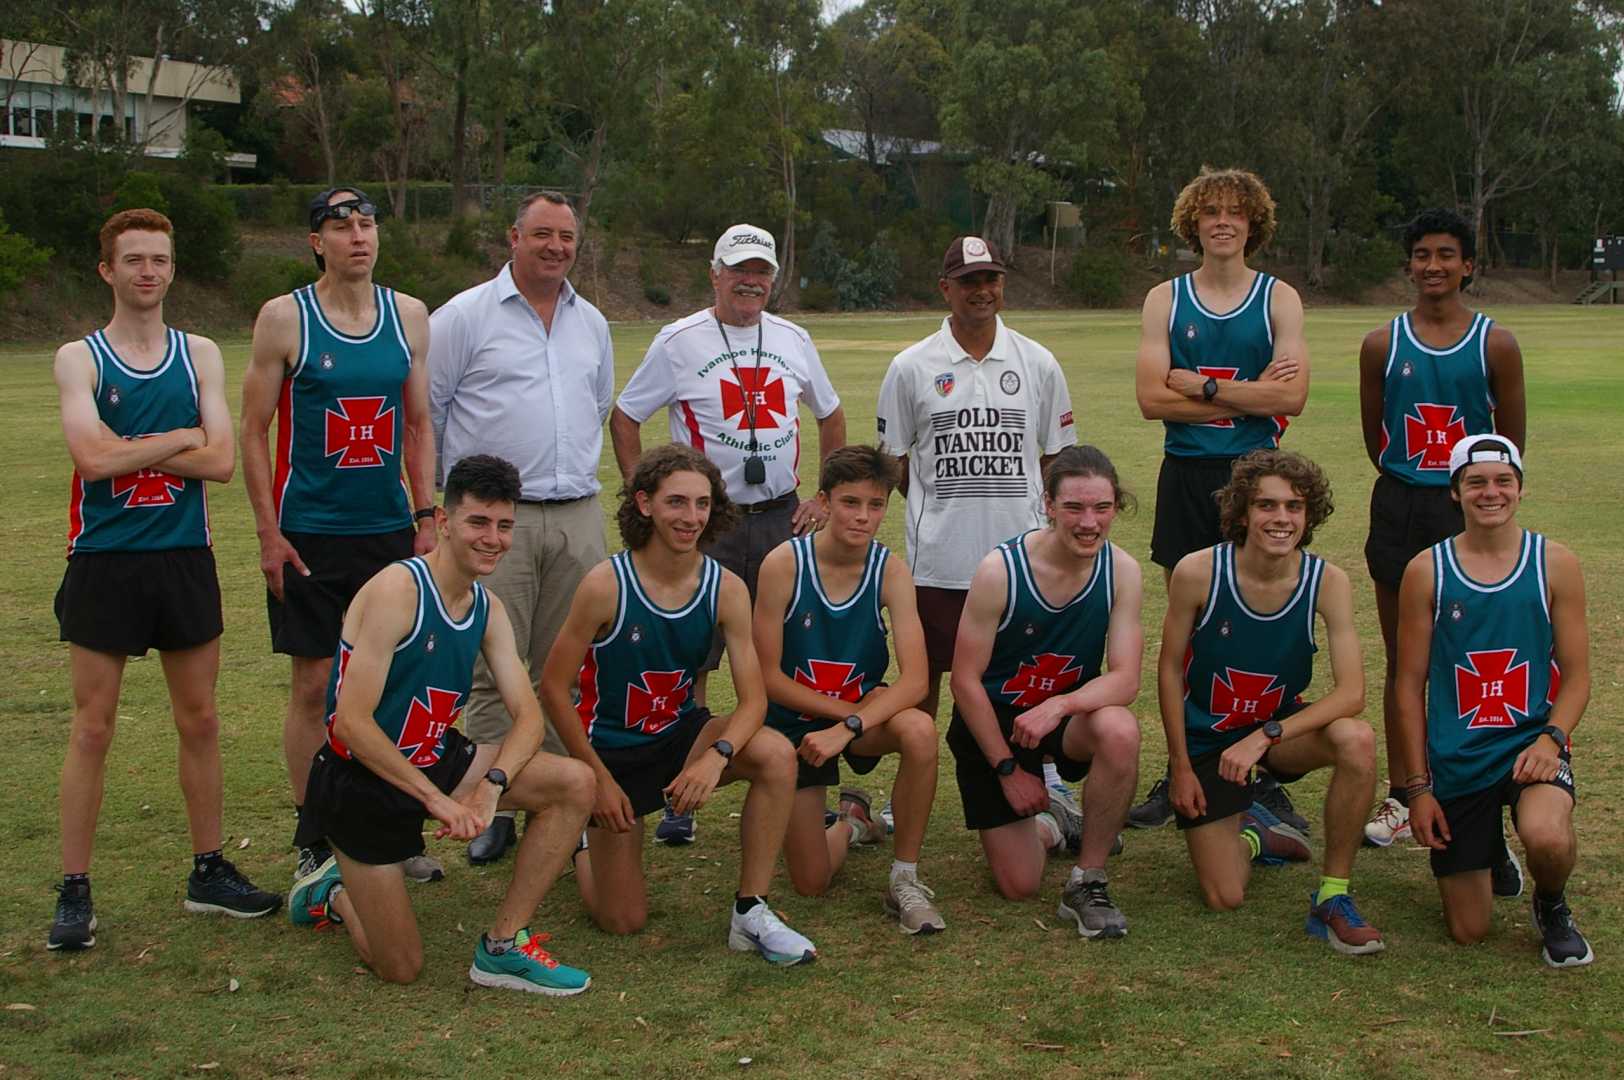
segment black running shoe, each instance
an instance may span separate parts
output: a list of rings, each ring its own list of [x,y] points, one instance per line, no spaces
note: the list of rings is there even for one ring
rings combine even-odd
[[[93,909],[89,885],[86,881],[70,885],[59,884],[54,887],[59,894],[54,920],[47,942],[47,950],[84,950],[94,946],[97,922]]]
[[[1574,922],[1572,915],[1564,896],[1547,904],[1536,895],[1532,902],[1533,919],[1543,938],[1542,958],[1550,966],[1558,968],[1583,966],[1591,963],[1594,958],[1591,947]]]
[[[186,911],[194,913],[221,913],[237,918],[256,918],[273,913],[280,908],[283,900],[282,896],[259,889],[241,874],[230,861],[221,860],[209,874],[203,876],[196,869],[189,875],[187,883],[187,896],[183,906]]]
[[[1515,854],[1508,845],[1503,860],[1495,864],[1491,869],[1491,878],[1493,895],[1500,898],[1514,898],[1520,896],[1524,887],[1524,876],[1522,868]]]
[[[1260,768],[1253,778],[1251,793],[1254,801],[1262,804],[1282,822],[1301,832],[1306,838],[1310,833],[1310,825],[1307,819],[1297,812],[1284,787],[1271,775]]]
[[[324,864],[332,855],[331,849],[325,843],[310,847],[299,847],[298,852],[297,863],[294,875],[295,881],[308,877]]]
[[[1165,825],[1172,819],[1173,813],[1170,797],[1168,777],[1164,776],[1155,783],[1142,803],[1131,808],[1128,814],[1127,823],[1132,828],[1155,828]]]

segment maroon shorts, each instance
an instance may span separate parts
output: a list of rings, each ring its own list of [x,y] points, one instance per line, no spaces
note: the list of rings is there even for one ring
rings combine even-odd
[[[967,595],[968,590],[925,586],[916,588],[918,612],[924,629],[929,670],[939,672],[951,670],[957,629]]]

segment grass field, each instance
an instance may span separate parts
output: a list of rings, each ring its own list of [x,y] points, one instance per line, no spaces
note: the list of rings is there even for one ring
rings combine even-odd
[[[472,870],[454,844],[429,844],[450,868],[447,881],[414,889],[429,962],[417,986],[386,987],[360,969],[346,941],[272,920],[244,924],[181,913],[188,847],[161,671],[152,659],[129,665],[94,864],[100,943],[85,955],[48,955],[44,947],[59,871],[55,790],[71,709],[66,660],[50,608],[61,570],[69,463],[59,435],[48,344],[0,348],[0,457],[8,477],[0,537],[8,568],[0,577],[0,719],[13,760],[0,796],[6,838],[0,873],[0,1075],[23,1076],[255,1076],[634,1075],[642,1078],[749,1073],[863,1076],[1385,1076],[1620,1075],[1624,989],[1624,769],[1620,647],[1624,605],[1621,314],[1609,309],[1534,307],[1494,312],[1519,335],[1527,364],[1530,410],[1526,523],[1568,543],[1582,559],[1589,587],[1594,692],[1576,750],[1581,858],[1568,893],[1599,958],[1588,970],[1556,973],[1541,965],[1525,901],[1501,901],[1492,939],[1469,950],[1447,942],[1425,857],[1415,848],[1360,853],[1353,888],[1389,946],[1379,957],[1344,959],[1303,935],[1303,912],[1318,869],[1302,865],[1255,874],[1248,905],[1226,916],[1204,912],[1175,830],[1132,832],[1111,867],[1114,896],[1133,924],[1127,940],[1093,944],[1058,926],[1053,912],[1065,865],[1055,860],[1042,899],[1016,904],[998,899],[962,820],[948,752],[921,868],[950,925],[945,936],[905,940],[879,909],[889,854],[858,852],[826,899],[802,900],[780,875],[774,904],[820,946],[818,964],[785,971],[725,948],[726,906],[735,885],[739,791],[727,788],[701,814],[697,846],[649,852],[653,917],[640,937],[614,940],[591,927],[566,876],[535,918],[562,958],[592,971],[592,991],[562,1002],[475,990],[465,979],[472,946],[502,891],[510,864]],[[252,521],[240,480],[211,499],[227,622],[220,685],[229,856],[262,885],[288,881],[291,820],[279,741],[288,663],[269,654]],[[1361,335],[1387,314],[1373,309],[1312,309],[1307,323],[1314,368],[1309,406],[1286,440],[1328,468],[1339,503],[1316,548],[1353,578],[1371,701],[1379,702],[1379,639],[1361,553],[1372,472],[1359,441],[1355,359]],[[1012,313],[1007,321],[1055,350],[1069,379],[1080,435],[1111,453],[1142,508],[1117,524],[1114,540],[1146,559],[1161,428],[1141,420],[1131,394],[1137,318],[1127,313]],[[938,322],[938,317],[828,317],[807,321],[845,403],[853,439],[872,438],[874,399],[889,357]],[[1142,773],[1152,777],[1165,761],[1153,679],[1163,591],[1147,573]],[[621,384],[657,328],[635,323],[614,328]],[[1310,776],[1292,791],[1318,832],[1324,779]],[[234,412],[247,339],[224,340]],[[901,548],[901,514],[893,509],[882,538]]]

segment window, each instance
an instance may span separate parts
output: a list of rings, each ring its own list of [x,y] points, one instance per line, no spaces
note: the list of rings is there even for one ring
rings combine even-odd
[[[10,134],[21,136],[32,136],[36,134],[32,121],[32,115],[31,110],[25,107],[15,107],[10,110],[11,117],[10,128]]]

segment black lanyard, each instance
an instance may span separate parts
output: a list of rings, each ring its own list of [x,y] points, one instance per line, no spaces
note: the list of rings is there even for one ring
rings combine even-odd
[[[740,387],[745,416],[750,434],[749,452],[755,453],[759,450],[756,434],[756,418],[754,394],[758,388],[746,389],[741,376],[723,323],[717,314],[715,321],[723,340],[736,381]],[[758,340],[755,352],[755,370],[759,382],[759,368],[763,348],[764,318],[758,317]]]

